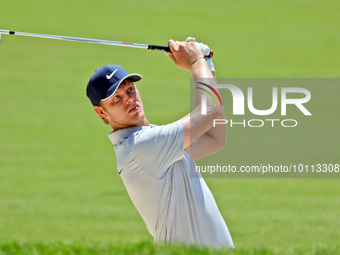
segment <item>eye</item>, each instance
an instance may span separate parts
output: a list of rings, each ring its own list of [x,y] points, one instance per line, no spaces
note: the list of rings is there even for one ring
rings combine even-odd
[[[114,99],[119,99],[120,97],[121,96],[118,95],[114,96]]]
[[[134,87],[130,87],[128,90],[128,92],[133,92],[134,91]]]

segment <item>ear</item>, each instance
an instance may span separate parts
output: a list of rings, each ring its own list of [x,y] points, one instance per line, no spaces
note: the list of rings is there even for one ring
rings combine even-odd
[[[108,116],[107,114],[101,106],[96,105],[95,107],[94,105],[94,110],[100,117],[105,118]]]

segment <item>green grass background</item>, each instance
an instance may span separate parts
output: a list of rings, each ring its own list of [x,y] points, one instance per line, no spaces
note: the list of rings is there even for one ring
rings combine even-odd
[[[143,79],[138,85],[149,121],[156,124],[171,123],[189,112],[189,94],[190,74],[174,66],[171,60],[163,53],[139,49],[3,35],[0,46],[0,244],[4,253],[8,245],[14,249],[16,244],[59,243],[81,243],[85,246],[92,244],[132,246],[145,241],[148,245],[153,242],[141,218],[131,202],[116,170],[114,150],[106,135],[110,130],[95,114],[85,94],[85,87],[90,76],[100,66],[113,63],[124,66],[128,71],[142,73]],[[80,0],[66,1],[19,0],[1,2],[0,17],[0,28],[17,31],[165,45],[169,39],[180,40],[192,36],[209,45],[215,52],[214,61],[218,77],[254,78],[330,78],[339,77],[340,55],[340,23],[338,17],[340,2],[333,0],[222,1],[128,1]],[[329,255],[340,251],[336,248],[340,239],[340,187],[338,179],[206,179],[232,234],[236,247],[242,247],[244,253],[267,254],[258,250],[260,246],[271,251],[299,249],[303,251],[315,251],[315,246],[321,246]],[[330,99],[338,100],[338,93],[330,94]],[[235,144],[239,137],[229,137]],[[146,254],[158,251],[144,250]],[[34,252],[22,248],[22,252]]]

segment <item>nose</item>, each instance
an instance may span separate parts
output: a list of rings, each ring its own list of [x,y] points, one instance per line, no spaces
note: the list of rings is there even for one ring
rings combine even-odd
[[[133,96],[134,95],[132,95],[128,93],[126,93],[126,104],[129,105],[135,102],[135,100]]]

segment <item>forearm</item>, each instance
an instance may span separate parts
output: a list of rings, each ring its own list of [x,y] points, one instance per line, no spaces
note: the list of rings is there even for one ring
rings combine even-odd
[[[200,110],[202,109],[202,99],[204,95],[205,101],[205,105],[207,112],[205,115],[210,113],[211,110],[216,110],[214,99],[210,96],[208,95],[206,91],[210,91],[210,87],[215,87],[216,80],[215,79],[214,75],[210,70],[206,63],[206,62],[204,58],[199,58],[198,60],[193,63],[190,69],[192,77],[195,83],[194,85],[195,89],[196,99],[196,108]]]
[[[204,90],[209,90],[208,86],[214,86],[215,80],[213,75],[208,66],[206,61],[203,57],[203,53],[194,42],[174,42],[173,40],[169,40],[170,53],[166,53],[173,61],[175,65],[185,70],[190,71],[196,87],[201,88],[196,90],[196,107],[187,115],[181,119],[185,128],[185,136],[183,146],[184,150],[193,142],[210,130],[213,124],[213,120],[221,117],[222,109],[220,104],[215,105],[214,101]],[[206,94],[204,98],[205,98],[204,106],[206,106],[206,114],[201,114],[202,104],[202,93]],[[207,85],[205,85],[198,83],[199,81]]]
[[[226,129],[226,125],[216,125],[218,126],[213,126],[205,133],[208,135],[213,138],[216,142],[217,145],[223,148],[225,146],[226,140],[227,139],[226,134],[227,130]],[[220,115],[219,119],[225,119],[225,116],[223,107],[221,107],[221,117]],[[211,72],[214,78],[216,79],[215,72]],[[219,95],[219,90],[217,89],[215,89],[218,93]]]
[[[219,131],[216,135],[217,130],[213,130],[213,123],[214,119],[221,118],[221,116],[223,109],[219,103],[216,104],[211,96],[209,96],[205,90],[210,90],[208,86],[214,87],[216,82],[215,78],[213,74],[210,70],[206,63],[205,59],[200,59],[192,65],[191,69],[191,73],[193,78],[195,82],[196,100],[196,107],[191,111],[190,116],[191,130],[193,142],[194,141],[203,134],[207,134],[215,137],[223,131]],[[202,104],[203,103],[206,110],[206,114],[202,114]],[[202,102],[202,97],[205,96],[205,102]],[[198,82],[206,84],[204,85]],[[196,134],[198,135],[196,138]]]
[[[199,58],[192,63],[190,69],[193,79],[204,78],[214,78],[213,74],[210,70],[207,64],[205,58],[204,60],[203,56]]]

